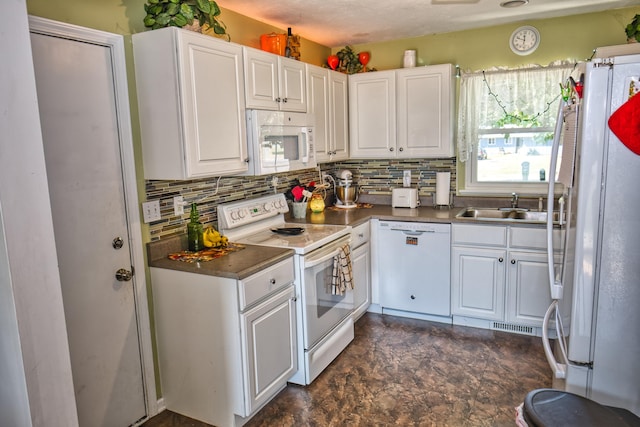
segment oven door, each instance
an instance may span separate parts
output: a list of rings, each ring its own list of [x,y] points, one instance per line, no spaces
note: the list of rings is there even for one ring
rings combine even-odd
[[[304,310],[304,349],[309,350],[340,323],[344,319],[351,314],[354,308],[353,292],[348,291],[343,295],[332,295],[331,286],[333,271],[334,259],[339,253],[339,248],[350,243],[350,237],[347,236],[303,256],[303,275],[302,286]]]

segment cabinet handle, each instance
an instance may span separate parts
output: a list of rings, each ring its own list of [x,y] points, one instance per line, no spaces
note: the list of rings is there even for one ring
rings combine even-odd
[[[295,296],[290,299],[294,302],[298,301],[297,300],[297,297]]]
[[[403,147],[400,147],[399,150],[400,152],[404,151]]]
[[[250,161],[250,159],[249,158],[245,158],[244,161],[245,163],[249,163]]]
[[[511,264],[515,265],[516,264],[516,260],[514,259],[513,259],[509,262],[511,262]]]
[[[501,264],[504,260],[501,256],[498,260]]]
[[[276,280],[277,279],[273,278],[271,279],[270,280],[270,284],[272,285],[276,284]]]
[[[287,103],[288,99],[289,98],[283,98],[283,102],[286,103]]]
[[[410,297],[413,301],[414,300],[416,299],[415,295],[411,295]]]
[[[364,234],[363,233],[359,233],[358,236],[359,238],[363,238],[364,236]]]
[[[395,148],[391,147],[390,146],[389,151],[393,152],[395,150],[393,149]]]
[[[281,98],[279,97],[274,100],[279,103],[280,101],[281,103]]]

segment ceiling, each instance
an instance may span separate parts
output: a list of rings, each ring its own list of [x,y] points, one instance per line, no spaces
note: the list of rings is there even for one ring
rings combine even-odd
[[[507,8],[499,6],[503,0],[216,0],[220,6],[265,23],[284,29],[291,27],[295,34],[329,47],[336,47],[409,38],[426,35],[472,29],[515,22],[572,15],[640,5],[640,0],[531,0],[523,6]]]

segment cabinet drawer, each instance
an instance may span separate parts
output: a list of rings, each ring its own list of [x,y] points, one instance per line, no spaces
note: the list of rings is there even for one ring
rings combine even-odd
[[[355,249],[370,240],[370,232],[369,223],[368,221],[365,223],[360,225],[353,228],[351,234],[351,247]]]
[[[452,244],[457,245],[466,245],[470,244],[474,245],[507,247],[507,227],[503,226],[477,225],[469,225],[453,224],[452,229]]]
[[[510,234],[510,247],[513,248],[546,250],[547,246],[546,228],[512,227]],[[560,251],[563,244],[564,231],[560,229],[553,229],[553,242],[555,251]]]
[[[294,269],[293,256],[287,259],[247,278],[243,280],[239,281],[239,308],[241,311],[249,306],[294,281]]]

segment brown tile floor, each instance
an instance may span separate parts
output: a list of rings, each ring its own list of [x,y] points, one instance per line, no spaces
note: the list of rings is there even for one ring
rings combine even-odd
[[[551,386],[551,376],[539,338],[368,313],[356,323],[355,340],[311,385],[304,387],[289,385],[247,423],[247,427],[268,426],[505,426],[514,426],[514,407],[520,404],[528,390]],[[166,411],[147,422],[144,427],[189,426],[203,427],[208,425]]]

